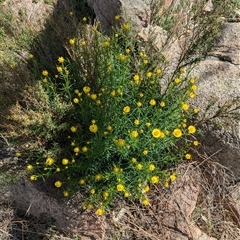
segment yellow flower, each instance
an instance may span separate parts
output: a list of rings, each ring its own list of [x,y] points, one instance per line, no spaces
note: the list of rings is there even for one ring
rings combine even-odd
[[[47,70],[43,70],[42,73],[43,76],[48,76],[48,71]]]
[[[186,159],[189,160],[191,159],[191,154],[187,153],[185,156]]]
[[[149,185],[147,185],[142,189],[146,192],[148,192],[150,189]]]
[[[147,122],[146,125],[148,127],[152,124],[149,122]]]
[[[136,166],[138,170],[141,170],[143,167],[143,165],[139,163],[140,164],[136,164],[138,165]]]
[[[29,171],[33,170],[33,166],[31,165],[27,165],[27,170]]]
[[[72,45],[76,44],[75,43],[75,38],[71,38],[73,39],[69,39],[69,43]]]
[[[114,166],[113,171],[114,173],[118,173],[120,169],[118,167]]]
[[[85,18],[84,16],[82,19],[83,22],[86,22],[87,20],[86,16]]]
[[[193,142],[194,147],[195,146],[198,146],[199,144],[199,142],[197,140]]]
[[[75,89],[74,92],[75,94],[79,94],[80,93],[78,89]]]
[[[114,90],[112,91],[110,92],[112,93],[110,93],[113,98],[116,94],[116,91]]]
[[[70,128],[71,132],[75,133],[77,131],[77,127],[73,126]]]
[[[129,106],[125,106],[123,109],[124,114],[125,113],[129,113],[130,111],[130,107]]]
[[[148,64],[148,60],[146,59],[144,59],[143,62],[144,64]]]
[[[121,18],[119,17],[121,16],[117,15],[113,18],[117,21]]]
[[[125,198],[127,198],[131,195],[127,192],[125,192],[124,195]]]
[[[182,67],[179,69],[180,73],[184,73],[185,69]]]
[[[134,124],[137,125],[141,124],[140,123],[140,122],[137,118],[135,121],[134,119]]]
[[[103,43],[103,47],[109,47],[110,46],[110,42],[108,41],[104,41]]]
[[[21,155],[21,153],[20,152],[16,152],[15,155],[16,157],[20,157]]]
[[[119,58],[121,61],[125,61],[126,60],[126,56],[124,54],[120,54],[119,57]]]
[[[142,98],[144,95],[145,94],[141,93],[138,95]]]
[[[29,54],[29,58],[31,59],[35,57],[34,56],[33,54]]]
[[[89,210],[92,210],[93,209],[93,205],[89,203],[87,206],[88,211]]]
[[[61,66],[57,66],[57,70],[60,74],[63,70]]]
[[[74,98],[73,101],[75,104],[79,103],[79,99],[78,98]]]
[[[172,182],[174,182],[175,181],[177,177],[176,174],[171,174],[170,177],[169,177]]]
[[[90,96],[92,100],[96,100],[97,99],[97,95],[95,94],[91,94]]]
[[[84,93],[87,94],[90,92],[91,88],[88,86],[84,86],[83,89]]]
[[[49,166],[51,166],[54,162],[53,158],[49,157],[46,159],[46,160],[45,164]]]
[[[176,128],[175,130],[174,128],[173,134],[176,138],[180,138],[182,136],[182,132],[181,129]]]
[[[86,153],[88,150],[88,149],[85,145],[82,149],[82,152]]]
[[[62,182],[60,181],[56,181],[55,184],[56,187],[59,188],[62,186]]]
[[[196,127],[192,125],[191,124],[188,128],[188,133],[190,134],[194,134],[196,131]]]
[[[141,102],[137,102],[137,106],[140,107],[142,106],[142,103]]]
[[[56,168],[56,172],[60,172],[62,170],[60,168]]]
[[[138,136],[138,132],[135,130],[131,132],[131,136],[134,138],[137,138]]]
[[[86,46],[86,41],[83,40],[81,43],[82,46]]]
[[[193,78],[191,78],[190,81],[190,83],[194,84],[195,83],[195,79]]]
[[[125,140],[123,139],[118,139],[116,142],[118,146],[123,147],[125,144]]]
[[[146,206],[150,205],[149,200],[148,199],[144,199],[142,202],[143,205]]]
[[[177,78],[174,80],[176,84],[178,84],[182,81],[178,78]]]
[[[95,189],[91,189],[90,192],[93,196],[95,193]]]
[[[164,182],[164,187],[167,188],[169,187],[169,182],[167,181]]]
[[[136,164],[137,160],[136,158],[132,158],[131,160],[134,164],[135,162]]]
[[[128,48],[124,51],[128,54],[130,53],[130,49]]]
[[[162,72],[161,69],[157,68],[159,69],[156,69],[156,73],[159,74],[163,73]]]
[[[96,210],[96,214],[99,216],[102,216],[104,212],[104,209],[103,208],[99,208]]]
[[[186,111],[189,109],[189,105],[186,103],[182,103],[182,108],[185,112]]]
[[[143,155],[147,155],[148,154],[148,150],[145,149],[143,152]]]
[[[161,101],[160,104],[161,107],[165,107],[165,105],[166,105],[164,101]]]
[[[59,63],[63,63],[64,62],[64,58],[63,57],[59,57],[58,60]]]
[[[109,193],[106,191],[103,192],[103,197],[105,200],[109,197]]]
[[[92,126],[91,124],[89,128],[90,132],[95,133],[98,131],[98,128],[96,124],[92,124]]]
[[[153,74],[152,72],[147,72],[146,76],[149,78],[151,78]]]
[[[79,153],[80,151],[79,147],[76,147],[72,150],[76,153]]]
[[[102,177],[101,174],[97,174],[95,177],[95,178],[98,182]]]
[[[152,134],[153,137],[156,138],[164,137],[164,134],[160,129],[156,128],[157,129],[153,129]]]
[[[137,74],[135,74],[133,78],[136,84],[138,84],[140,80],[140,76]]]
[[[197,86],[196,85],[192,85],[191,88],[194,92],[197,90]]]
[[[108,125],[110,126],[107,126],[107,130],[110,131],[112,130],[112,126]]]
[[[80,179],[79,182],[80,185],[84,185],[85,184],[85,180],[84,179]]]
[[[69,196],[69,192],[67,191],[63,191],[63,195],[64,197],[68,197]]]
[[[62,158],[62,163],[63,165],[67,165],[69,162],[69,160],[65,158],[63,160]]]
[[[124,23],[123,26],[124,31],[125,30],[129,30],[130,28],[130,24],[128,23]]]
[[[155,106],[156,105],[156,101],[153,99],[151,99],[149,103],[150,103],[151,106]]]
[[[199,109],[198,108],[194,108],[193,111],[196,115],[199,111]]]
[[[151,179],[151,183],[154,184],[158,183],[159,181],[159,177],[157,176],[152,176]]]
[[[37,176],[35,175],[31,175],[30,178],[31,181],[33,181],[37,180]]]
[[[118,184],[117,187],[117,191],[121,192],[124,191],[124,185],[122,184]]]
[[[155,169],[155,165],[154,164],[150,164],[149,166],[149,170],[152,171],[156,170]]]
[[[194,98],[196,96],[194,92],[191,92],[189,95],[190,98]]]

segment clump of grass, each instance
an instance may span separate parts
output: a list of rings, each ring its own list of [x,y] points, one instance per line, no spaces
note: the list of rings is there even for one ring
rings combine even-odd
[[[198,131],[193,120],[193,116],[198,113],[198,109],[190,107],[188,101],[195,97],[197,89],[196,77],[190,75],[191,66],[187,66],[206,54],[207,48],[204,44],[206,33],[202,24],[199,31],[190,36],[197,41],[189,45],[185,45],[183,53],[169,78],[168,72],[172,63],[163,52],[153,52],[151,42],[143,44],[131,26],[131,22],[123,21],[120,16],[115,16],[116,26],[108,36],[102,34],[100,24],[88,25],[86,16],[81,19],[82,25],[77,33],[68,37],[64,53],[57,57],[55,64],[39,69],[34,55],[30,54],[29,66],[34,66],[35,75],[39,81],[35,86],[26,89],[23,99],[13,108],[8,119],[11,138],[18,139],[19,145],[22,149],[22,155],[28,158],[27,170],[32,181],[54,177],[56,189],[66,197],[79,190],[85,194],[86,199],[83,205],[83,209],[95,209],[98,215],[102,215],[107,208],[111,206],[116,196],[128,199],[138,200],[144,205],[150,204],[147,194],[152,184],[160,183],[167,188],[171,182],[176,180],[177,175],[168,171],[169,167],[185,159],[191,159],[191,149],[199,144],[194,135]],[[166,29],[171,33],[168,28],[172,28],[170,23]]]
[[[98,30],[98,26],[91,27],[85,25],[77,37],[69,38],[68,51],[71,58],[67,59],[61,56],[57,59],[55,76],[50,75],[47,69],[42,69],[42,78],[33,94],[42,97],[34,102],[27,98],[31,93],[26,94],[27,108],[17,105],[13,112],[20,111],[16,116],[12,115],[11,119],[24,126],[25,136],[38,136],[40,144],[32,146],[32,151],[36,153],[35,158],[39,156],[36,163],[29,162],[27,168],[30,173],[30,180],[35,180],[55,175],[56,180],[55,187],[61,189],[65,197],[79,189],[85,192],[88,196],[83,207],[88,209],[97,208],[96,213],[100,216],[111,203],[117,195],[126,198],[139,199],[142,204],[149,205],[147,194],[151,185],[161,182],[166,188],[177,176],[169,173],[166,168],[184,159],[191,159],[190,148],[198,144],[193,135],[196,131],[196,127],[189,120],[198,109],[191,109],[187,101],[195,96],[197,88],[194,78],[190,77],[187,70],[182,68],[177,72],[173,81],[169,82],[167,89],[161,90],[163,76],[165,69],[170,62],[163,56],[159,57],[158,67],[144,50],[139,50],[134,47],[141,44],[131,28],[131,23],[125,22],[118,27],[108,36],[102,35]]]

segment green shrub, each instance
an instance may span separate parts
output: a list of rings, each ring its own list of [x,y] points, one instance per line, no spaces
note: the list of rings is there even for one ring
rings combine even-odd
[[[142,204],[149,205],[147,193],[151,185],[161,182],[165,187],[176,178],[176,174],[171,174],[167,169],[183,159],[190,159],[191,155],[188,150],[198,144],[193,135],[196,131],[196,127],[191,123],[190,118],[199,110],[190,108],[187,100],[195,96],[197,88],[195,84],[195,79],[189,76],[187,69],[180,68],[170,82],[166,83],[165,74],[170,63],[166,57],[160,54],[158,62],[146,53],[141,46],[141,42],[136,36],[129,23],[124,23],[108,36],[104,36],[97,30],[98,26],[91,27],[84,25],[78,36],[70,39],[68,45],[69,59],[60,56],[57,63],[55,76],[50,76],[48,69],[43,69],[41,82],[37,85],[39,100],[31,103],[32,116],[25,119],[36,119],[28,124],[29,134],[34,133],[40,139],[41,145],[33,146],[31,151],[35,153],[35,157],[40,156],[35,164],[31,159],[27,168],[30,172],[30,180],[54,176],[56,188],[61,189],[65,197],[80,189],[87,195],[84,207],[88,209],[97,208],[97,214],[101,215],[117,196],[134,199],[139,199]]]

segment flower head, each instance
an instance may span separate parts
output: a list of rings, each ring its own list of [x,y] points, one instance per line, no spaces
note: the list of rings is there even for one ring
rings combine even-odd
[[[124,114],[125,113],[129,113],[130,111],[130,107],[129,106],[125,106],[123,109]]]
[[[158,183],[159,181],[159,177],[157,176],[152,176],[151,179],[151,183],[154,184]]]
[[[58,180],[58,181],[55,182],[55,186],[58,188],[60,188],[62,186],[62,182]]]
[[[151,106],[155,106],[156,105],[156,101],[153,99],[151,99],[149,103]]]
[[[43,76],[48,76],[48,71],[47,70],[43,70],[42,73]]]
[[[95,133],[98,131],[98,126],[96,124],[92,124],[92,126],[91,124],[89,128],[90,132]]]
[[[104,209],[103,208],[99,208],[96,210],[96,214],[99,216],[102,216],[104,212]]]
[[[64,58],[63,57],[59,57],[58,60],[59,63],[63,63],[64,62]]]
[[[175,130],[174,128],[173,134],[176,138],[180,138],[182,136],[182,132],[181,129],[176,128]]]
[[[73,126],[70,128],[71,132],[75,133],[77,131],[77,127]]]
[[[123,147],[125,144],[125,140],[120,138],[121,139],[116,140],[116,142],[119,147]]]
[[[160,129],[156,128],[154,130],[153,128],[152,135],[154,138],[161,138],[165,136],[165,135]]]
[[[27,170],[29,171],[33,170],[33,166],[29,164],[28,166],[27,164]]]
[[[152,171],[156,170],[155,169],[155,165],[154,164],[150,164],[149,166],[149,170]]]
[[[84,86],[83,89],[84,93],[86,94],[90,92],[91,88],[88,86]]]
[[[190,134],[194,134],[196,131],[196,127],[192,125],[191,124],[188,128],[188,133]]]
[[[135,130],[131,132],[131,136],[134,138],[137,138],[138,136],[138,132]]]
[[[75,38],[71,38],[73,39],[69,39],[69,43],[72,45],[76,44],[75,43]]]
[[[53,158],[49,157],[46,159],[46,160],[45,164],[49,166],[51,166],[54,162]]]
[[[64,165],[68,165],[69,161],[69,160],[65,158],[63,159],[62,160],[62,164]]]
[[[121,192],[124,191],[124,185],[122,184],[118,184],[117,187],[117,191]]]

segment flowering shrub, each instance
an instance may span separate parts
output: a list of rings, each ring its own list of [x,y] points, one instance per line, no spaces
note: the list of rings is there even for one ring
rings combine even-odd
[[[41,146],[45,150],[34,150],[35,155],[39,156],[36,163],[29,161],[28,170],[32,181],[53,175],[56,180],[54,185],[66,197],[80,189],[87,195],[83,208],[88,209],[95,208],[98,215],[102,215],[104,211],[113,201],[116,196],[127,198],[137,199],[144,205],[150,205],[147,194],[152,184],[162,183],[167,188],[169,183],[176,180],[176,173],[171,174],[167,169],[184,159],[191,159],[190,148],[199,144],[193,136],[197,130],[190,118],[198,111],[189,106],[188,100],[195,96],[197,88],[195,84],[196,79],[189,76],[187,69],[177,69],[173,78],[166,80],[165,74],[170,63],[166,57],[160,54],[156,62],[156,57],[149,54],[131,29],[131,24],[127,22],[120,25],[108,36],[102,35],[98,30],[98,26],[91,27],[85,24],[78,36],[70,37],[68,43],[69,58],[58,56],[55,75],[51,75],[47,69],[42,70],[42,79],[38,86],[44,92],[48,108],[54,110],[51,116],[52,123],[57,117],[61,131],[46,125],[48,132],[55,131],[60,138],[46,139]],[[44,128],[36,121],[30,131]],[[116,21],[121,17],[117,16]],[[61,106],[65,106],[64,110]]]

